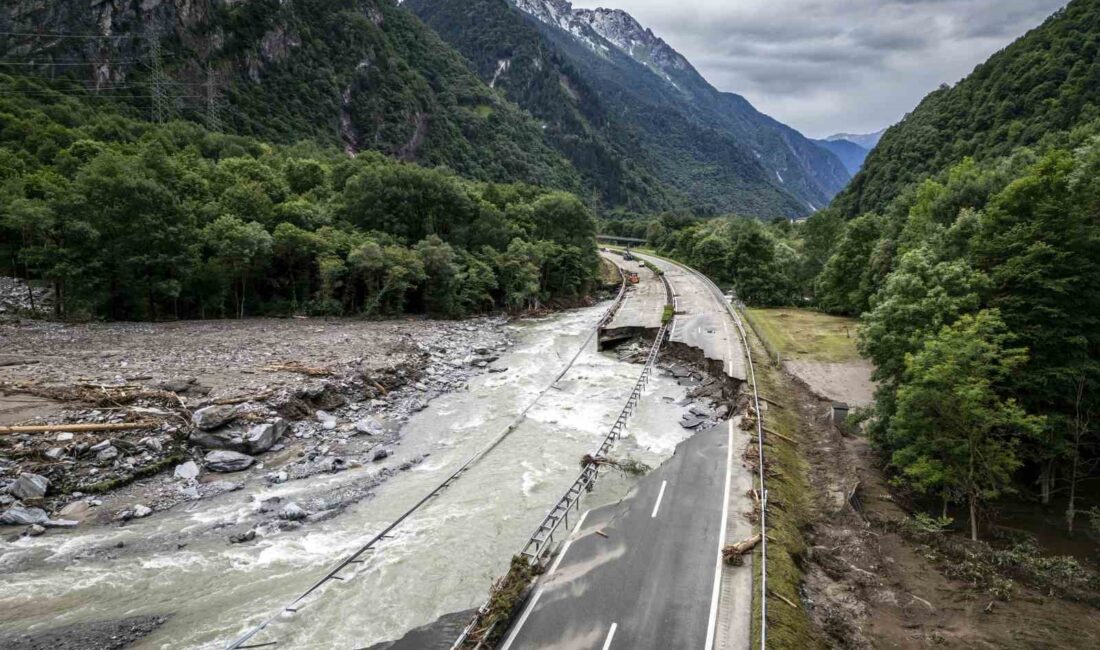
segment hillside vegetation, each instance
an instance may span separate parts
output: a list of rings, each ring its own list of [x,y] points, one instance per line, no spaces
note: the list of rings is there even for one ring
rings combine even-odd
[[[580,190],[581,180],[575,169],[547,143],[537,122],[491,90],[467,68],[466,61],[409,12],[387,0],[253,0],[236,3],[212,3],[201,0],[182,0],[172,3],[42,3],[20,0],[0,7],[0,22],[14,35],[0,35],[2,59],[36,63],[0,71],[69,80],[69,86],[95,105],[123,103],[142,110],[147,118],[154,117],[152,96],[164,92],[167,116],[206,121],[212,99],[220,108],[220,129],[284,144],[308,138],[352,151],[371,150],[428,166],[445,166],[471,179],[499,182],[520,181],[569,190]],[[159,59],[163,77],[155,75],[155,58]]]
[[[522,11],[506,0],[410,0],[405,4],[469,60],[477,75],[544,122],[553,143],[593,181],[606,205],[628,211],[655,212],[668,207],[708,215],[735,212],[759,218],[802,216],[822,207],[851,177],[839,160],[794,130],[756,111],[742,96],[717,91],[688,62],[625,13],[612,11],[624,33],[618,35],[637,44],[629,53],[591,28],[579,25],[573,32]],[[573,15],[569,2],[530,0],[521,4],[542,17]]]
[[[1100,4],[1086,0],[1075,0],[1044,23],[985,62],[954,87],[944,86],[927,96],[908,116],[885,133],[862,169],[832,205],[848,217],[882,209],[911,183],[942,171],[968,157],[984,161],[1006,156],[1021,146],[1048,147],[1066,143],[1065,133],[1100,116]]]
[[[485,184],[366,152],[353,159],[336,149],[311,145],[275,146],[253,138],[213,133],[187,121],[156,124],[107,112],[27,79],[0,79],[0,272],[50,284],[58,316],[76,318],[148,319],[291,313],[376,315],[408,312],[455,316],[499,308],[522,309],[555,299],[576,300],[585,296],[595,281],[594,221],[588,209],[573,195],[522,185]]]

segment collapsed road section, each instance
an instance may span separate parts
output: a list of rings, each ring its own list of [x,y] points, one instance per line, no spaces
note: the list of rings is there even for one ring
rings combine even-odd
[[[741,460],[751,440],[737,428],[741,415],[719,426],[702,429],[678,446],[674,457],[643,479],[621,501],[581,514],[568,539],[558,545],[549,568],[518,555],[510,574],[497,583],[490,599],[453,647],[498,647],[641,648],[744,648],[749,644],[753,580],[751,562],[730,564],[722,558],[727,542],[753,538],[753,473]],[[667,353],[706,368],[722,402],[720,419],[727,415],[730,403],[748,404],[737,395],[746,378],[743,340],[724,299],[707,280],[680,266],[657,258],[625,259],[605,255],[626,271],[641,262],[638,273],[650,272],[666,286],[675,306]],[[611,320],[607,330],[642,326],[656,309]],[[510,615],[513,621],[503,636],[499,635],[500,617]],[[516,601],[523,604],[503,613],[500,608]],[[524,594],[523,588],[541,573],[535,585]]]

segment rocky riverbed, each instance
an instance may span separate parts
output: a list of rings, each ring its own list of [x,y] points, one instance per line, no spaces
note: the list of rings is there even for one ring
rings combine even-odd
[[[0,436],[0,530],[10,536],[45,534],[49,528],[125,523],[189,502],[240,489],[248,482],[282,483],[380,461],[399,443],[402,423],[439,394],[462,389],[473,374],[507,371],[494,362],[510,344],[502,317],[459,322],[424,321],[376,322],[307,319],[70,325],[41,322],[0,324],[0,426],[16,425],[33,428]],[[331,516],[363,497],[386,475],[383,471],[375,481],[304,503],[264,504],[273,526],[293,526]],[[232,541],[248,542],[256,533],[252,529],[229,532]]]

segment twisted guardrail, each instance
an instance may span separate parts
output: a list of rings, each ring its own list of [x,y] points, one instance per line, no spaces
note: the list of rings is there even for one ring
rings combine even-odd
[[[581,496],[592,489],[599,472],[598,458],[605,458],[616,440],[620,438],[629,418],[634,412],[656,364],[662,344],[667,339],[672,320],[661,325],[647,355],[641,372],[625,404],[595,453],[586,460],[579,475],[546,515],[522,548],[521,554],[532,565],[541,564],[547,559],[547,555],[554,546],[554,535],[563,524],[568,532],[568,518],[571,510],[579,512]],[[473,642],[475,650],[484,647],[484,639],[491,635],[496,626],[506,622],[502,620],[484,621],[490,610],[491,598],[483,603],[450,648],[456,650],[468,642]],[[661,279],[671,300],[672,291],[667,279],[661,274]],[[484,629],[476,639],[471,638],[480,627]]]

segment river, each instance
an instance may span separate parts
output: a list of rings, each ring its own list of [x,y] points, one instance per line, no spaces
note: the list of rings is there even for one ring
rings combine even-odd
[[[260,536],[253,544],[228,545],[224,529],[253,515],[271,496],[299,501],[371,478],[381,469],[376,465],[275,485],[258,485],[179,507],[121,527],[101,526],[2,544],[0,558],[0,635],[129,616],[166,615],[169,619],[135,648],[217,648],[279,609],[445,478],[456,466],[497,435],[530,399],[549,383],[574,353],[607,306],[602,305],[512,324],[516,344],[497,362],[509,371],[475,377],[467,390],[443,395],[406,423],[403,440],[385,464],[391,467],[427,455],[422,462],[382,483],[372,495],[330,520]],[[393,535],[312,598],[294,615],[285,615],[252,640],[296,648],[355,648],[393,639],[444,614],[477,606],[542,517],[577,475],[582,454],[593,452],[621,409],[642,367],[595,350],[594,339],[556,389],[549,391],[516,430],[450,488],[398,528]],[[678,424],[685,390],[672,379],[657,372],[613,455],[634,457],[655,467],[688,435]],[[633,479],[607,471],[582,506],[591,508],[623,497]]]

